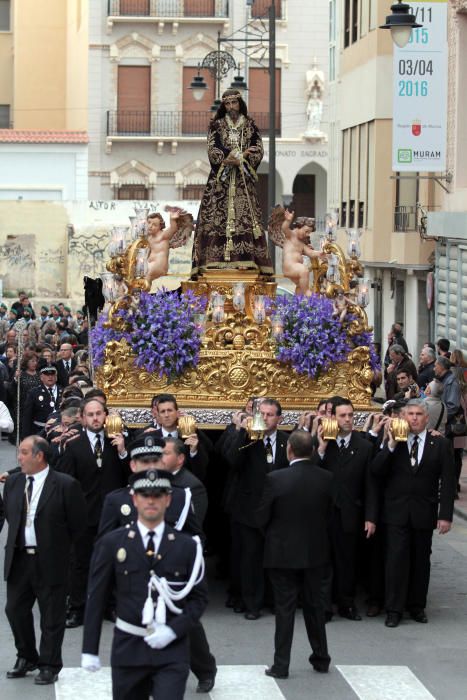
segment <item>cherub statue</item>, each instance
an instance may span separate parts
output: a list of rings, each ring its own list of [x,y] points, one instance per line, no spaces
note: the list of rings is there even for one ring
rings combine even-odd
[[[177,207],[171,207],[167,206],[164,210],[170,212],[170,223],[167,229],[162,214],[157,212],[151,213],[147,216],[147,223],[146,234],[150,250],[148,258],[148,271],[147,278],[150,282],[168,273],[169,248],[174,248],[181,247],[186,244],[194,228],[193,219],[192,215],[185,211]]]
[[[310,271],[302,257],[325,259],[324,255],[319,251],[314,250],[310,243],[310,235],[315,229],[315,222],[313,218],[301,217],[296,219],[294,228],[290,227],[294,217],[294,212],[287,210],[280,206],[276,206],[271,214],[268,230],[270,239],[277,245],[283,248],[283,272],[296,286],[295,293],[310,296],[311,292],[309,279]]]

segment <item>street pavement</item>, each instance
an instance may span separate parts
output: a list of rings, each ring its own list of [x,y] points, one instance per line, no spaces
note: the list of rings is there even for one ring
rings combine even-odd
[[[447,536],[434,535],[431,582],[427,612],[430,623],[423,625],[406,618],[397,629],[385,629],[384,616],[355,622],[335,618],[327,627],[328,641],[332,664],[329,674],[316,674],[308,663],[309,650],[301,613],[297,617],[289,680],[277,681],[264,677],[264,668],[272,662],[274,617],[267,613],[257,621],[246,621],[225,607],[223,585],[213,578],[210,582],[211,603],[203,619],[211,646],[220,667],[215,690],[208,696],[213,700],[430,700],[465,700],[467,696],[467,627],[465,623],[467,612],[467,465],[462,477],[462,491],[456,505],[456,516],[453,529]],[[15,649],[7,620],[2,612],[0,616],[0,700],[111,700],[109,669],[105,667],[95,675],[79,670],[82,629],[66,631],[63,649],[64,666],[58,683],[51,687],[35,687],[32,676],[18,680],[7,680],[4,674],[15,662]],[[103,665],[108,668],[112,625],[106,622],[103,627],[100,654]],[[0,470],[15,465],[15,451],[6,442],[0,442]],[[185,699],[190,700],[201,697],[195,694],[196,681],[191,675]],[[3,612],[5,602],[5,583],[0,588],[0,607]],[[6,526],[0,536],[4,545]]]

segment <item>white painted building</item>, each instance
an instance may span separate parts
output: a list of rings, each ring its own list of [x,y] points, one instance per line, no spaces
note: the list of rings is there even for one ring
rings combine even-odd
[[[0,129],[0,200],[86,200],[88,196],[88,138],[86,132]]]

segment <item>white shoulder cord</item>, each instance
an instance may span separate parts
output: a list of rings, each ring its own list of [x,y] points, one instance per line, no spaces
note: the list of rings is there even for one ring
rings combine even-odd
[[[174,529],[181,531],[185,524],[191,504],[192,498],[191,488],[187,487],[184,489],[185,493],[185,501],[184,506],[177,521],[174,526]]]
[[[142,622],[143,626],[148,626],[153,623],[158,624],[166,624],[166,607],[175,614],[180,614],[184,611],[177,607],[173,602],[181,600],[187,596],[190,592],[204,577],[205,566],[200,538],[197,536],[192,537],[196,544],[196,552],[195,559],[189,579],[185,584],[177,581],[173,582],[168,582],[165,577],[160,577],[153,573],[150,577],[148,584],[148,596],[145,602],[142,613]],[[152,598],[152,591],[158,591],[158,597],[156,607]],[[171,586],[179,586],[184,585],[181,590],[176,590]]]

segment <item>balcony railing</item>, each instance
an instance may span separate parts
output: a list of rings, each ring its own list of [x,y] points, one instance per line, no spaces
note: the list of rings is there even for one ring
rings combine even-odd
[[[400,205],[395,207],[394,214],[394,231],[399,232],[415,231],[417,228],[417,206]]]
[[[228,17],[228,0],[108,0],[108,15],[114,17],[130,17],[177,18],[189,17],[212,18],[217,17],[224,18]]]
[[[170,137],[193,136],[206,136],[212,113],[204,111],[158,111],[154,112],[119,110],[107,112],[107,136],[130,136]],[[267,131],[269,127],[269,113],[253,113],[252,115],[263,136],[267,136]],[[280,115],[276,115],[276,135],[280,135]]]

